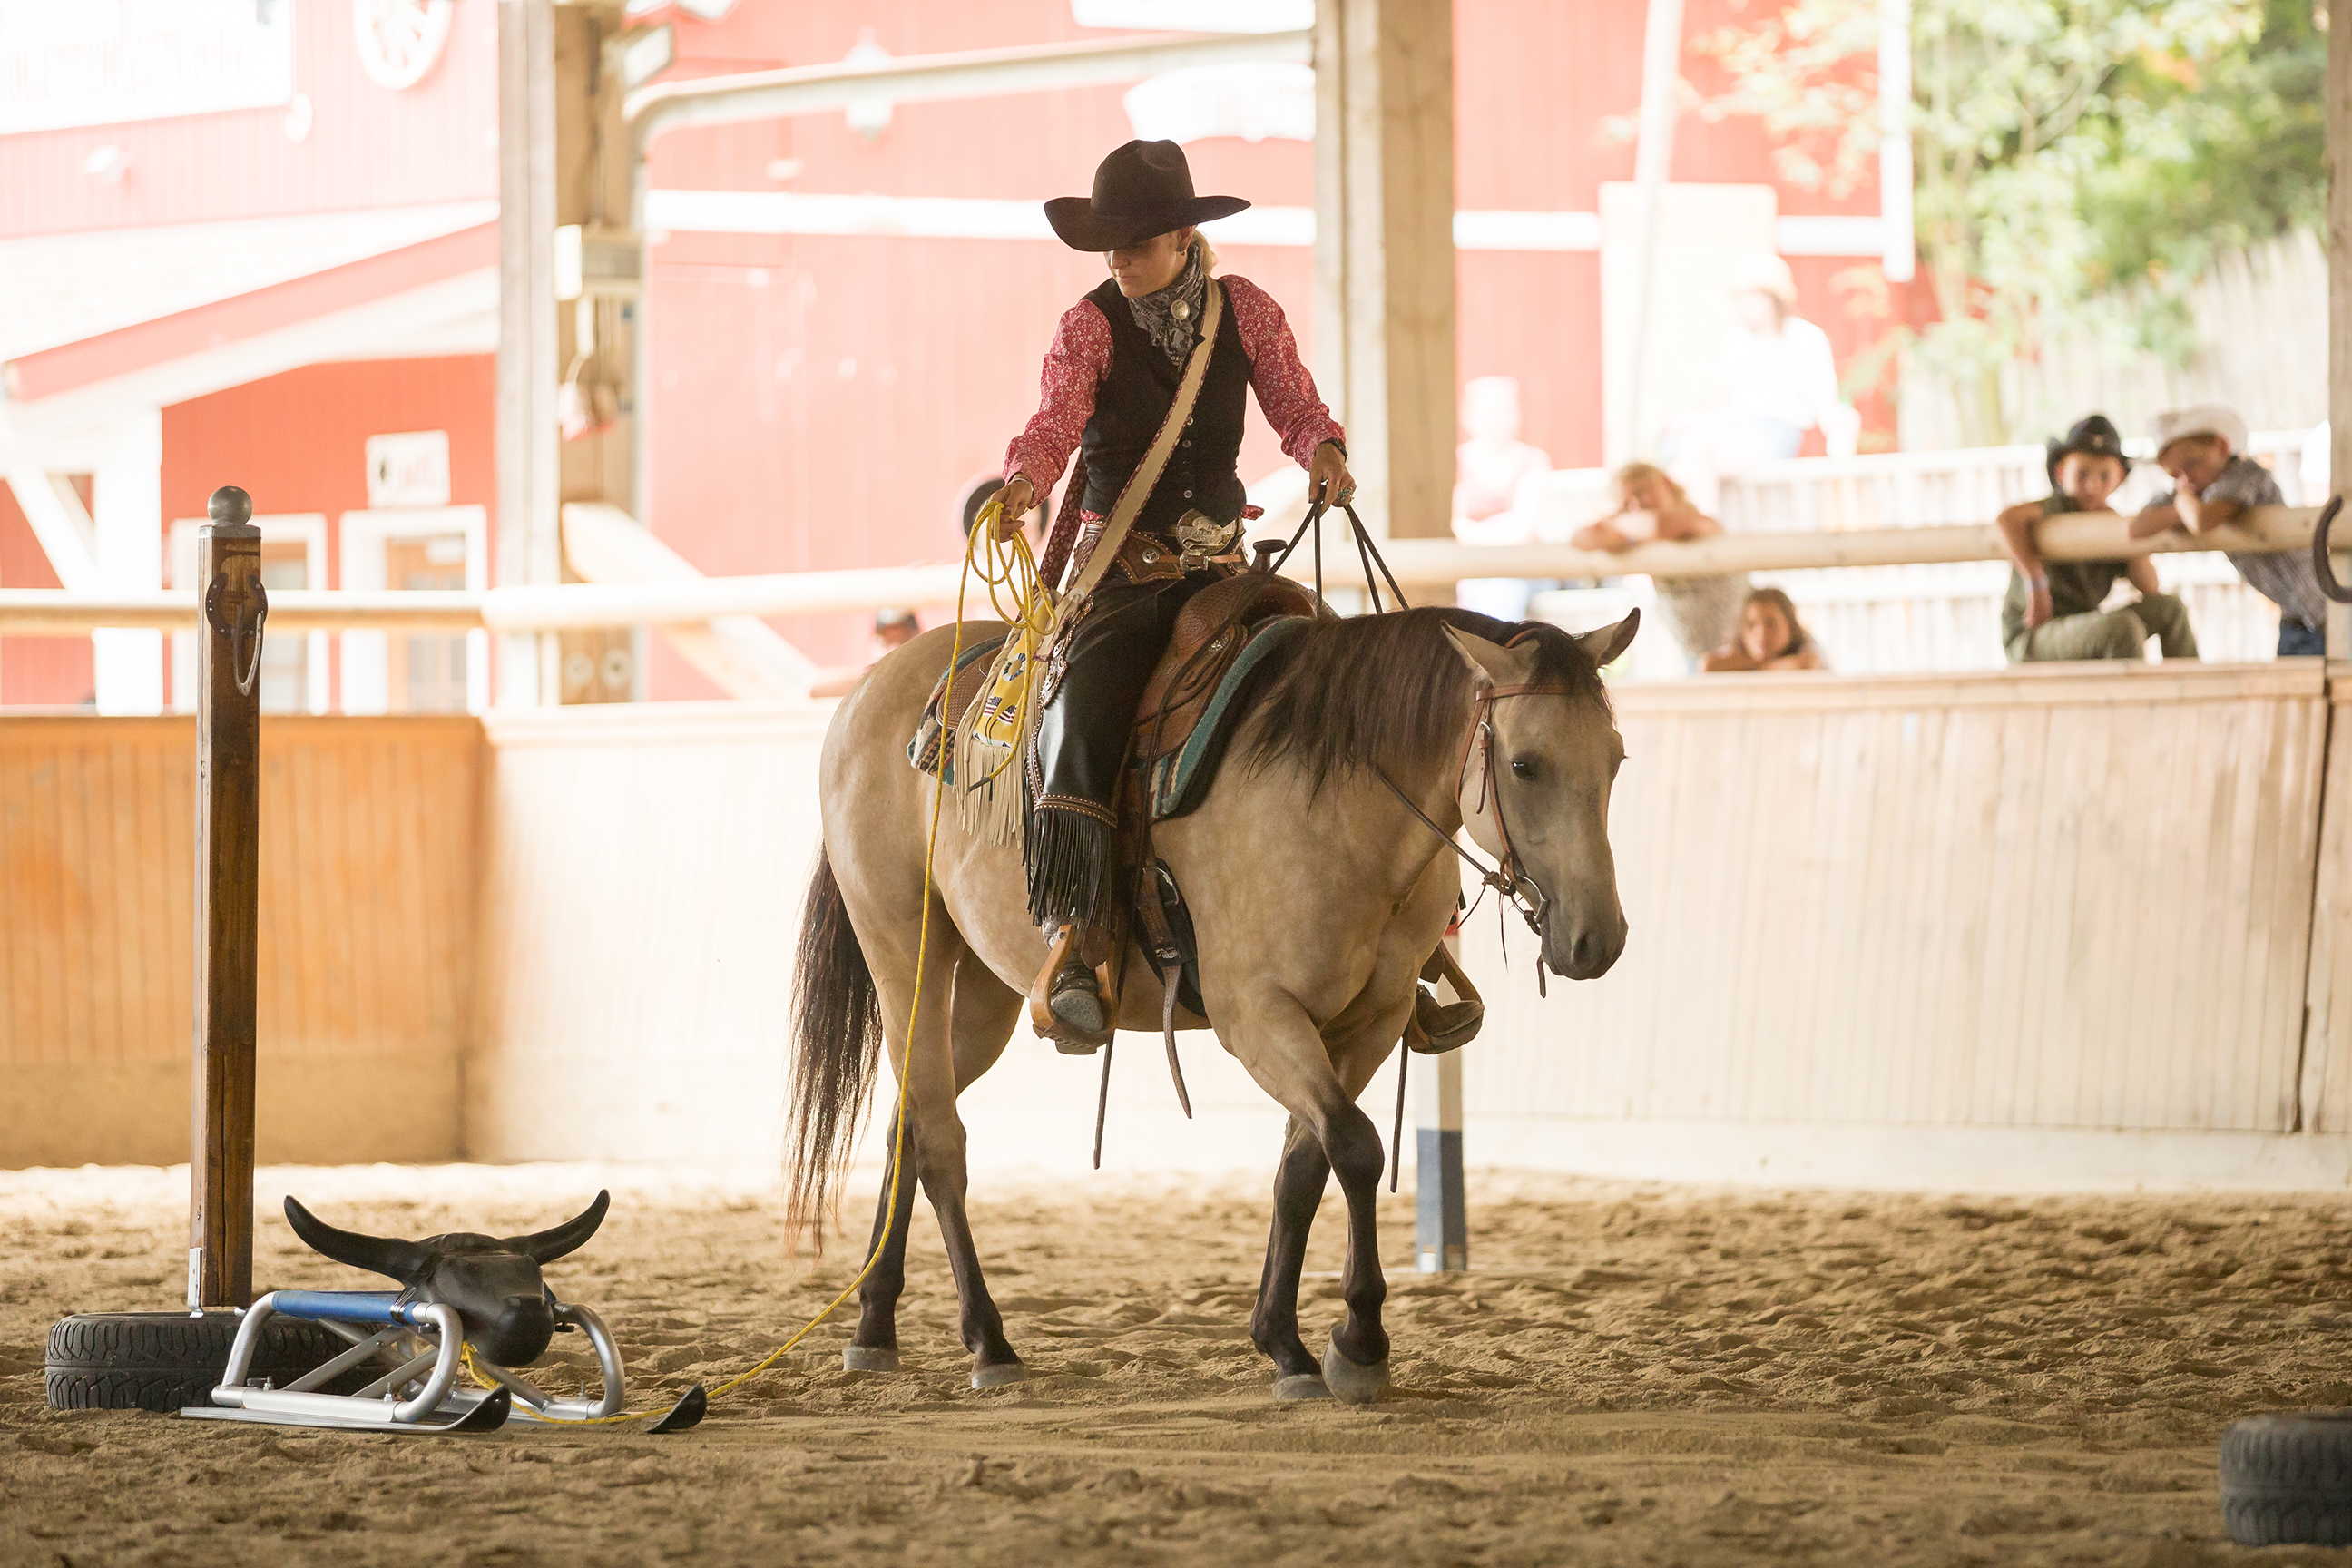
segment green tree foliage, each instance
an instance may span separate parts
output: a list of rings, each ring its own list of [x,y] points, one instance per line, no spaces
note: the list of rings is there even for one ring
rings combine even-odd
[[[2195,278],[2218,255],[2293,229],[2323,226],[2326,193],[2325,91],[2326,41],[2309,0],[2270,0],[2259,7],[2259,30],[2242,45],[2218,51],[2201,63],[2179,57],[2140,56],[2125,64],[2112,93],[2141,107],[2143,112],[2105,124],[2106,153],[2083,191],[2082,212],[2095,235],[2091,288]]]
[[[1913,0],[1913,136],[1918,247],[1941,320],[1916,338],[1890,338],[1963,392],[1964,416],[1979,439],[2006,438],[1996,372],[2056,324],[2094,324],[2132,346],[2179,347],[2179,313],[2163,309],[2221,251],[2319,217],[2326,186],[2321,99],[2326,47],[2308,0]],[[1756,115],[1776,138],[1776,171],[1793,185],[1843,195],[1870,169],[1882,132],[1876,83],[1878,0],[1799,0],[1753,27],[1721,29],[1698,43],[1725,70],[1727,89],[1697,105],[1703,116]],[[2134,310],[2120,308],[2118,286],[2144,283]]]

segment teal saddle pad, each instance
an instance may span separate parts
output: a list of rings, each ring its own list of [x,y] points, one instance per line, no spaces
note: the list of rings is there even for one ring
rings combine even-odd
[[[1154,824],[1181,816],[1197,808],[1207,794],[1233,731],[1244,710],[1240,699],[1246,683],[1266,660],[1312,621],[1307,616],[1286,616],[1267,618],[1250,630],[1246,642],[1219,682],[1202,718],[1181,747],[1149,763],[1144,790]]]

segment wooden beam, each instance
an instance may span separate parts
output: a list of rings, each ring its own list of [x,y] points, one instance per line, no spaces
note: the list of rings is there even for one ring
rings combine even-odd
[[[1315,344],[1318,384],[1348,433],[1360,511],[1376,534],[1398,538],[1449,536],[1456,438],[1455,273],[1454,239],[1453,23],[1451,0],[1318,0],[1315,41],[1317,81],[1317,306]]]
[[[195,838],[195,1032],[193,1045],[191,1215],[188,1305],[193,1308],[243,1308],[252,1301],[252,1272],[260,764],[258,664],[268,598],[261,584],[261,532],[251,524],[252,502],[244,490],[226,486],[211,497],[208,523],[198,530],[198,577],[206,584],[207,611],[198,643],[197,784]]]
[[[557,282],[556,358],[569,381],[552,390],[562,438],[557,443],[560,503],[603,503],[633,516],[645,516],[637,390],[645,257],[642,237],[631,231],[632,191],[629,129],[625,119],[620,39],[630,26],[620,0],[572,0],[557,9],[554,52],[555,223],[576,251]],[[628,701],[643,694],[643,650],[634,627],[593,627],[563,631],[552,639],[556,679],[547,699],[568,704]],[[559,559],[556,582],[578,581],[566,560]],[[630,678],[608,679],[617,664]]]
[[[820,667],[764,622],[751,616],[720,616],[698,625],[685,623],[664,626],[664,635],[678,654],[730,697],[756,700],[806,699]],[[581,581],[592,584],[703,582],[709,579],[635,521],[615,507],[595,503],[571,503],[562,508],[563,539],[567,569]]]
[[[65,475],[50,473],[28,463],[9,468],[4,475],[60,584],[68,590],[99,591],[104,584],[98,565],[95,526],[77,490]]]
[[[835,613],[889,605],[952,605],[963,568],[939,564],[727,577],[493,589],[484,592],[352,594],[286,590],[273,599],[273,621],[282,631],[339,628],[473,629],[521,633],[614,626],[709,624],[725,617]],[[1639,574],[1675,579],[1742,572],[1963,563],[2003,560],[1996,528],[1984,524],[1871,531],[1726,534],[1686,543],[1647,543],[1614,554],[1555,545],[1467,546],[1440,539],[1391,540],[1381,547],[1394,575],[1404,584],[1443,588],[1465,577],[1565,578]],[[2042,555],[2052,560],[2095,560],[2212,551],[2263,552],[2309,549],[2317,509],[2265,506],[2250,510],[2244,522],[2192,537],[2177,530],[2137,542],[2126,538],[2126,520],[2112,513],[2077,513],[2047,520],[2038,532]],[[197,609],[193,595],[167,592],[77,595],[57,590],[0,590],[0,634],[79,635],[98,626],[194,627]],[[1351,589],[1362,581],[1354,552],[1337,538],[1326,542],[1325,575],[1330,586]],[[1313,571],[1303,546],[1285,574],[1303,580]]]
[[[560,368],[553,262],[556,219],[554,6],[551,0],[502,0],[496,7],[499,34],[499,335],[496,371],[497,542],[494,583],[502,587],[560,581],[558,427],[555,403]],[[554,687],[538,636],[524,631],[498,640],[497,700],[502,705],[531,706],[548,699]]]
[[[1638,439],[1644,374],[1648,363],[1661,212],[1661,195],[1671,175],[1675,125],[1680,114],[1679,70],[1684,14],[1683,0],[1647,0],[1633,181],[1638,216],[1637,267],[1633,269],[1626,373],[1613,387],[1613,405],[1604,411],[1605,463],[1613,468],[1632,458]]]
[[[2329,411],[2331,436],[2331,491],[2340,497],[2352,486],[2352,171],[2346,166],[2352,158],[2352,6],[2347,6],[2347,17],[2328,30],[2326,105],[2329,293]],[[2352,658],[2352,607],[2331,604],[2327,616],[2326,648],[2330,658]],[[2329,16],[2339,7],[2331,0]]]

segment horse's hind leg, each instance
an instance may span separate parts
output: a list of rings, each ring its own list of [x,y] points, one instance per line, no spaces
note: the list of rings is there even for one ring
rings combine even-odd
[[[940,1190],[927,1173],[919,1137],[909,1130],[894,1193],[887,1164],[867,1256],[882,1248],[859,1291],[860,1319],[843,1361],[851,1371],[896,1371],[898,1364],[896,1310],[903,1291],[905,1258],[919,1174],[939,1210]],[[949,1031],[958,1092],[995,1064],[1013,1031],[1021,998],[966,952],[955,965]],[[975,1335],[1003,1353],[999,1363],[1019,1363],[1003,1339],[1001,1321],[981,1279],[959,1195],[954,1204],[954,1225],[940,1211],[951,1260],[960,1257],[955,1232],[961,1232],[961,1256],[974,1258],[969,1277],[977,1289],[978,1314],[961,1268],[957,1271],[965,1342],[980,1353]],[[920,1118],[908,1119],[904,1103],[895,1109],[890,1125],[897,1131],[903,1121],[919,1126]],[[908,1094],[916,1094],[911,1069]]]
[[[1289,1121],[1275,1187],[1273,1217],[1260,1290],[1250,1325],[1253,1342],[1276,1364],[1276,1398],[1299,1399],[1328,1397],[1319,1362],[1305,1346],[1298,1329],[1297,1292],[1308,1234],[1330,1172],[1330,1163],[1315,1134],[1295,1115]]]
[[[908,1152],[901,1156],[896,1191],[887,1163],[867,1255],[876,1260],[859,1288],[860,1319],[844,1355],[845,1370],[883,1372],[898,1370],[898,1351],[896,1329],[896,1309],[903,1289],[905,1255],[916,1190],[916,1162]],[[895,1106],[890,1123],[895,1136],[903,1135],[904,1106]]]
[[[1013,1030],[1023,997],[989,973],[975,955],[967,955],[957,973],[951,1023],[951,1073],[926,1075],[920,1086],[910,1082],[909,1092],[923,1109],[917,1125],[931,1131],[919,1141],[919,1163],[925,1191],[931,1200],[959,1293],[961,1338],[974,1357],[971,1383],[976,1389],[995,1386],[1024,1379],[1026,1370],[1004,1336],[1001,1315],[988,1291],[971,1230],[965,1203],[968,1180],[964,1129],[956,1108],[956,1096],[997,1060]]]

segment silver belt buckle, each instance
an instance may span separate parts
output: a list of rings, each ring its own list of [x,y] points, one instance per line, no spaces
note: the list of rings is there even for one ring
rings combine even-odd
[[[1230,553],[1243,534],[1241,519],[1220,524],[1196,510],[1189,510],[1181,516],[1175,526],[1175,536],[1181,551],[1181,563],[1186,572],[1204,570],[1213,557]]]

